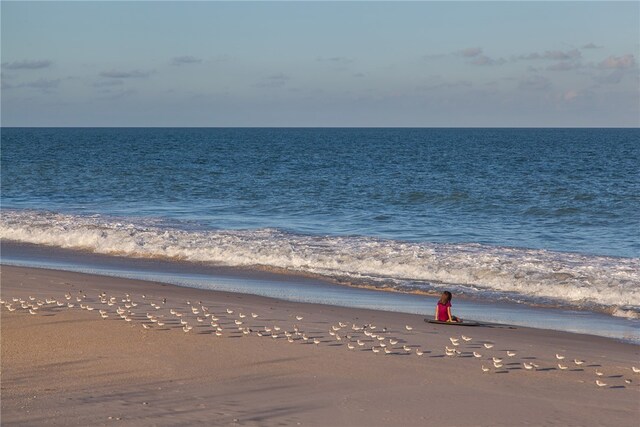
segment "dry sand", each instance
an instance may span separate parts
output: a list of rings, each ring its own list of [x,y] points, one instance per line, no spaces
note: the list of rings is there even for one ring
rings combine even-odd
[[[640,375],[632,373],[631,366],[638,366],[640,347],[599,337],[502,325],[462,327],[425,324],[422,316],[290,302],[253,296],[176,287],[170,285],[49,270],[1,266],[1,297],[16,311],[1,308],[1,425],[108,425],[355,426],[584,425],[637,426],[640,413]],[[350,326],[372,324],[393,354],[373,353],[371,339]],[[200,324],[190,308],[202,305],[217,317],[224,336],[217,337],[208,317]],[[122,320],[115,312],[128,292],[135,305],[130,323]],[[445,346],[453,347],[448,337],[458,337],[460,356],[445,356]],[[290,344],[283,331],[294,332],[294,324],[310,339],[306,343],[300,335]],[[14,297],[35,305],[39,299],[45,302],[32,316]],[[178,310],[194,329],[186,333],[170,309]],[[113,307],[98,302],[101,291],[118,299]],[[566,355],[567,370],[558,370],[555,353]],[[328,333],[339,322],[349,325],[339,330],[341,342]],[[162,318],[166,324],[161,327],[147,319],[146,312]],[[242,335],[234,320],[251,329],[250,335]],[[490,357],[503,357],[503,367],[496,369]],[[523,370],[523,362],[538,364],[538,370]],[[276,340],[264,330],[280,326]],[[46,302],[47,297],[65,303],[64,308]],[[107,310],[109,318],[102,320],[99,309]],[[586,361],[581,367],[573,363],[574,357]],[[347,349],[348,334],[356,349]],[[516,357],[507,357],[506,350],[517,351]],[[463,333],[473,339],[469,343],[460,338]],[[80,290],[87,298],[76,302]],[[493,349],[485,349],[483,343],[494,343]],[[361,347],[355,343],[356,338],[367,342]],[[481,359],[471,356],[473,351],[483,354]],[[598,388],[596,378],[608,384]],[[395,346],[389,343],[390,337],[399,340]],[[79,305],[95,307],[92,312]],[[426,354],[415,355],[418,347]],[[240,311],[248,316],[239,320]],[[151,302],[161,305],[157,311]],[[482,365],[491,369],[482,373]],[[412,347],[408,353],[401,346]]]

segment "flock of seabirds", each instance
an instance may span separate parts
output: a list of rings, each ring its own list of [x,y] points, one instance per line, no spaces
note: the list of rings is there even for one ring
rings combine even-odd
[[[219,338],[239,334],[243,336],[254,334],[260,337],[269,337],[293,343],[303,343],[318,346],[323,343],[345,344],[348,351],[369,351],[379,354],[414,354],[419,357],[432,352],[416,346],[405,345],[405,340],[392,336],[390,331],[372,324],[359,325],[340,322],[331,326],[328,332],[331,337],[330,341],[322,341],[323,335],[305,331],[299,326],[305,317],[298,315],[294,316],[296,321],[290,329],[276,325],[268,326],[255,324],[267,322],[257,320],[260,316],[254,312],[246,313],[228,308],[215,314],[200,301],[196,302],[187,301],[181,309],[168,307],[166,297],[153,302],[143,294],[140,300],[134,301],[130,294],[118,297],[101,293],[93,302],[81,290],[74,297],[70,292],[59,298],[50,297],[42,299],[30,295],[26,298],[16,297],[0,300],[0,304],[10,312],[21,310],[36,316],[42,311],[69,309],[79,309],[91,312],[96,311],[102,319],[120,319],[133,326],[139,325],[146,330],[166,330],[179,327],[186,333],[190,333],[195,327],[207,329]],[[527,371],[550,370],[582,370],[593,367],[594,383],[598,388],[622,388],[626,386],[610,384],[612,380],[623,378],[626,384],[632,384],[631,375],[605,375],[600,365],[588,364],[585,360],[570,358],[563,354],[555,354],[557,367],[542,367],[533,361],[533,357],[524,358],[519,362],[514,362],[518,352],[510,350],[494,350],[495,343],[477,341],[468,335],[449,337],[450,344],[444,346],[444,357],[472,357],[481,360],[480,367],[483,373],[500,372],[522,368]],[[640,374],[640,368],[631,365],[629,373]],[[406,332],[413,331],[413,326],[405,325]]]

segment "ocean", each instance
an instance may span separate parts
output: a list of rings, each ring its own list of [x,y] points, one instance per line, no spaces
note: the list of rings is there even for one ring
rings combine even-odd
[[[5,242],[24,243],[104,255],[284,273],[291,276],[320,278],[331,283],[415,295],[436,295],[444,289],[471,300],[593,312],[630,320],[640,318],[640,129],[541,129],[277,128],[2,128],[0,238]]]

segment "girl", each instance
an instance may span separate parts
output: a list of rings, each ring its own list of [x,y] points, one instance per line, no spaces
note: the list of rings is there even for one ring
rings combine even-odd
[[[435,320],[445,322],[462,322],[462,319],[451,315],[451,304],[452,294],[448,291],[444,291],[441,296],[439,302],[437,303],[435,315]]]

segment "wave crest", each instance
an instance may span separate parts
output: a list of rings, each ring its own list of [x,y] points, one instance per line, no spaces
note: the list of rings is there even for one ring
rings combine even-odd
[[[276,229],[241,230],[192,230],[167,226],[160,221],[146,220],[119,220],[97,216],[65,215],[47,211],[2,211],[0,219],[0,238],[28,243],[91,251],[96,253],[148,258],[155,257],[238,267],[262,267],[323,276],[359,285],[409,292],[433,292],[446,285],[454,291],[486,298],[507,298],[513,301],[536,303],[542,302],[580,307],[601,307],[614,316],[635,317],[640,313],[640,259],[604,257],[526,249],[497,247],[474,244],[448,244],[414,243],[365,237],[313,236],[287,233]],[[622,306],[625,310],[611,310]]]

